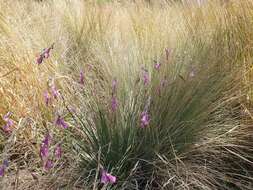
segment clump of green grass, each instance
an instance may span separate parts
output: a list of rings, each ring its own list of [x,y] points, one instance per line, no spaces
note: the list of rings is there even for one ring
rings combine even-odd
[[[252,1],[223,3],[213,2],[197,6],[173,3],[161,7],[159,3],[149,4],[143,2],[133,3],[90,3],[76,0],[71,2],[66,1],[20,2],[15,3],[1,2],[0,13],[0,60],[3,64],[0,70],[0,116],[12,110],[16,126],[11,137],[1,132],[2,155],[11,159],[8,171],[11,175],[18,170],[35,172],[39,182],[35,184],[36,179],[30,179],[20,185],[24,187],[45,189],[63,187],[70,188],[77,187],[91,189],[238,189],[250,189],[252,174],[250,168],[252,161],[251,140],[249,133],[252,120],[249,98],[245,101],[250,83],[251,39]],[[64,152],[63,164],[47,173],[42,170],[39,155],[39,146],[42,138],[48,131],[53,132],[54,138],[63,142]],[[43,94],[48,89],[51,79],[55,82],[61,93],[61,98],[51,108],[45,105]],[[55,47],[51,56],[41,66],[36,65],[36,54],[55,42]],[[63,113],[70,127],[63,131],[54,127],[55,113]],[[100,178],[102,169],[117,177],[117,183],[103,185]],[[84,72],[84,85],[78,83],[80,71]],[[112,88],[112,82],[115,78],[117,82],[116,93]],[[168,58],[165,49],[172,50]],[[154,64],[161,64],[159,69],[154,68]],[[144,113],[148,114],[145,122],[143,118]],[[111,108],[113,101],[117,108]],[[69,108],[75,107],[75,112]],[[0,120],[1,126],[5,122]]]
[[[242,95],[236,94],[243,89],[239,87],[241,82],[237,76],[238,68],[229,64],[221,65],[218,58],[213,59],[209,45],[202,44],[202,50],[198,52],[198,56],[191,60],[179,51],[174,53],[169,62],[161,59],[161,67],[158,71],[154,68],[150,69],[151,82],[146,87],[142,78],[136,78],[135,88],[131,89],[120,88],[118,93],[119,103],[119,108],[114,114],[107,105],[103,105],[103,102],[97,102],[92,110],[91,121],[85,122],[85,116],[78,116],[78,118],[84,118],[77,122],[83,132],[84,137],[74,136],[74,148],[80,155],[80,174],[91,184],[95,185],[100,183],[99,178],[101,169],[108,170],[118,177],[118,181],[116,185],[111,186],[111,188],[131,189],[142,189],[146,188],[151,189],[165,187],[167,176],[161,176],[160,171],[165,172],[163,168],[168,168],[168,172],[174,172],[169,175],[184,175],[178,174],[170,168],[170,164],[179,158],[194,150],[193,148],[195,144],[214,138],[214,139],[236,127],[240,127],[240,118],[233,115],[237,113],[229,112],[239,102]],[[141,128],[141,114],[146,106],[151,117],[150,124],[145,128]],[[182,180],[174,183],[174,186],[179,187]],[[160,86],[162,80],[166,80],[165,86]],[[193,68],[186,66],[192,63]],[[198,187],[198,184],[193,184],[193,187]],[[182,47],[183,52],[188,48]],[[208,60],[208,63],[203,63],[204,60]],[[180,178],[181,176],[177,176],[176,179]],[[157,92],[159,87],[161,91]],[[196,178],[193,180],[202,180]],[[191,159],[187,157],[183,159]],[[206,186],[211,185],[207,183]]]

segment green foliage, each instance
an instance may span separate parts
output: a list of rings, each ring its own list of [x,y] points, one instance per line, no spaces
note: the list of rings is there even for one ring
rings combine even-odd
[[[187,53],[192,57],[185,56],[184,52],[192,43],[181,45],[181,50],[174,53],[170,61],[161,59],[161,66],[160,70],[151,69],[151,82],[148,86],[144,86],[141,77],[132,90],[120,89],[119,94],[128,94],[128,96],[119,97],[120,107],[114,114],[105,104],[105,106],[100,102],[96,102],[96,109],[91,110],[94,116],[91,124],[79,119],[78,125],[80,124],[83,131],[86,135],[82,139],[74,137],[75,150],[81,155],[80,168],[83,178],[88,178],[89,183],[95,183],[96,176],[100,176],[99,171],[103,168],[111,172],[119,178],[115,188],[127,188],[126,185],[135,184],[139,187],[143,188],[149,184],[155,179],[155,183],[150,186],[156,186],[162,182],[156,179],[156,174],[157,167],[155,164],[160,156],[169,159],[174,159],[176,155],[180,156],[188,152],[191,146],[198,142],[205,133],[219,127],[221,122],[227,120],[235,120],[232,116],[224,114],[238,98],[235,94],[237,91],[237,83],[241,82],[234,77],[237,70],[236,66],[229,64],[221,64],[222,57],[213,57],[213,51],[208,44],[200,44],[201,48],[200,50],[196,42],[194,48]],[[141,128],[140,123],[140,115],[147,105],[152,120],[147,128]],[[165,86],[160,86],[163,79],[166,79]],[[228,130],[235,126],[232,125],[224,130]],[[229,101],[230,97],[235,97],[235,100]],[[82,115],[77,117],[86,120]],[[211,119],[216,117],[220,118],[217,120]],[[218,129],[216,135],[221,133]],[[191,72],[194,72],[194,76],[191,76]],[[161,88],[159,95],[158,88]],[[198,55],[194,54],[198,51]]]

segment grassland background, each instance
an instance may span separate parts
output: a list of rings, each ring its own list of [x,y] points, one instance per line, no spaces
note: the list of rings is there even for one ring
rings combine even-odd
[[[2,160],[9,159],[9,166],[4,176],[0,180],[2,189],[137,189],[253,189],[252,111],[252,92],[251,81],[253,49],[253,1],[249,0],[219,1],[215,0],[198,4],[167,1],[124,1],[120,2],[110,1],[54,0],[50,1],[14,0],[10,1],[0,0],[0,114],[2,118],[9,110],[13,113],[12,118],[15,122],[11,134],[0,132],[0,151]],[[39,152],[41,142],[48,131],[53,135],[55,144],[60,143],[63,149],[63,157],[55,162],[53,169],[45,171],[42,166]],[[101,186],[99,182],[99,169],[102,165],[119,178],[116,185]],[[51,106],[46,106],[43,95],[53,81],[59,87],[62,98],[53,102]],[[150,98],[151,124],[144,130],[140,130],[139,117]],[[116,113],[110,112],[111,86],[114,79],[118,80],[117,95],[119,105]],[[55,45],[50,57],[40,65],[36,64],[36,57],[43,48],[49,47],[53,42]],[[54,124],[56,114],[63,115],[70,126],[67,130],[58,129]],[[141,83],[143,67],[147,70],[151,81],[147,88]],[[157,95],[156,89],[164,78],[169,82],[162,91],[161,97]],[[83,87],[78,83],[80,71],[84,71],[85,83]],[[154,60],[162,63],[159,71],[154,69]],[[166,48],[172,50],[168,60],[166,57]],[[0,118],[0,125],[4,126],[4,120]],[[87,142],[88,136],[96,140]],[[194,78],[188,76],[194,71]]]

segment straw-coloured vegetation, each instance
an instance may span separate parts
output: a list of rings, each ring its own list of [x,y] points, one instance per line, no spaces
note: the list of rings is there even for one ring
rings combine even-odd
[[[131,2],[66,0],[40,1],[8,1],[0,0],[0,152],[1,156],[0,169],[0,186],[4,189],[127,189],[195,189],[212,190],[253,189],[252,108],[251,68],[253,53],[253,0],[235,1],[200,1],[196,3],[183,1],[139,1]]]

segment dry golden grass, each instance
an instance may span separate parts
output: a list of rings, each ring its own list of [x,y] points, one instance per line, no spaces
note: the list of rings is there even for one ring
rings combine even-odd
[[[241,68],[235,77],[241,80],[241,103],[245,112],[247,121],[241,120],[246,126],[240,124],[226,135],[219,136],[214,132],[210,132],[210,137],[201,139],[202,144],[192,148],[192,152],[186,154],[184,158],[179,158],[172,161],[158,160],[167,164],[168,168],[161,169],[161,175],[167,180],[172,181],[175,188],[182,189],[216,189],[220,183],[226,181],[235,184],[235,188],[250,189],[252,185],[252,178],[243,173],[242,182],[235,180],[240,167],[236,168],[233,174],[222,175],[222,171],[231,172],[227,168],[232,167],[227,162],[242,161],[246,168],[252,164],[252,156],[250,130],[248,125],[252,123],[250,103],[245,101],[244,90],[247,86],[249,98],[252,98],[250,85],[252,80],[253,24],[253,0],[220,2],[214,1],[200,5],[189,5],[177,3],[168,4],[163,1],[154,1],[152,5],[142,1],[134,3],[128,2],[119,3],[115,2],[98,3],[78,0],[58,0],[38,2],[33,0],[25,1],[14,0],[10,1],[0,0],[0,113],[1,117],[9,111],[13,113],[12,118],[15,122],[13,135],[8,136],[1,131],[0,140],[2,156],[11,158],[10,173],[8,177],[4,179],[3,184],[7,184],[12,176],[20,176],[20,183],[14,182],[21,189],[46,189],[50,188],[55,189],[62,184],[68,184],[72,174],[66,171],[76,167],[72,160],[79,156],[66,153],[64,167],[59,167],[59,171],[45,173],[40,167],[39,144],[46,131],[50,129],[57,139],[62,139],[63,133],[52,126],[57,112],[64,113],[65,104],[75,107],[77,111],[87,115],[91,107],[95,106],[94,101],[106,102],[110,94],[111,81],[115,78],[120,82],[119,86],[121,99],[131,96],[142,66],[151,71],[155,59],[160,60],[165,60],[165,48],[172,49],[171,60],[179,60],[175,64],[175,71],[182,67],[184,61],[188,63],[192,60],[197,61],[191,64],[207,64],[217,58],[219,63],[237,65]],[[46,107],[43,95],[45,91],[49,89],[53,80],[64,97],[64,101],[60,100],[51,107]],[[49,47],[52,43],[56,43],[51,56],[40,65],[36,65],[36,58],[43,49]],[[82,69],[85,74],[85,85],[84,90],[80,92],[79,74]],[[212,54],[205,58],[206,54],[202,52],[204,46],[210,46]],[[29,176],[32,170],[39,177],[39,182]],[[0,126],[4,125],[4,121],[0,118]],[[167,176],[163,175],[169,171],[174,171]],[[75,127],[74,123],[70,122],[71,128]],[[228,167],[223,170],[218,167]],[[173,188],[165,185],[164,188]],[[210,162],[203,165],[206,160]],[[66,145],[66,151],[70,146]],[[15,173],[20,170],[20,174]]]

